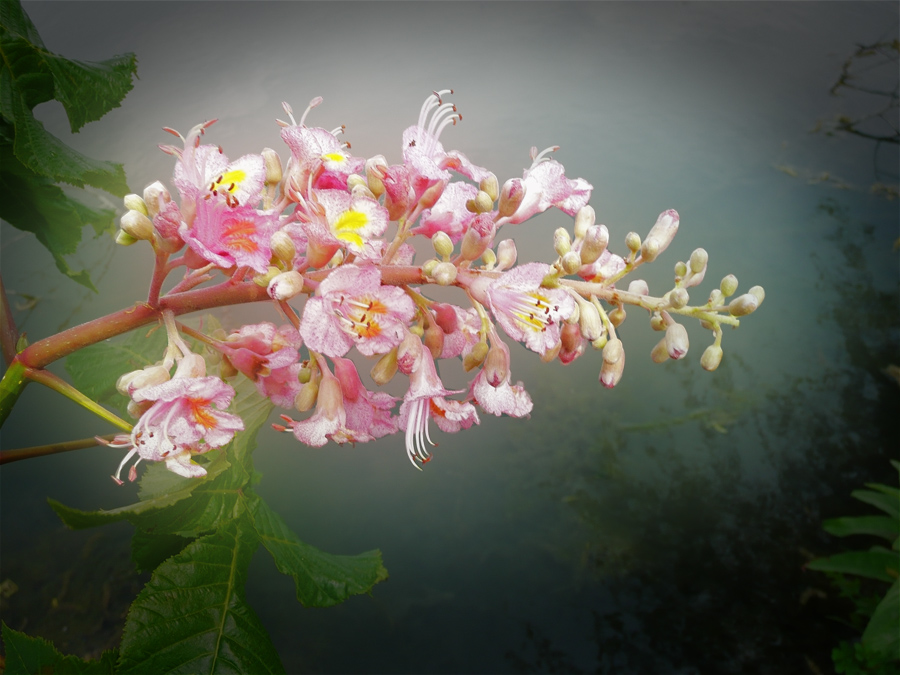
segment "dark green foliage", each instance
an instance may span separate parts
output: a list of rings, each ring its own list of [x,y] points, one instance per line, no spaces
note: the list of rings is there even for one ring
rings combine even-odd
[[[90,224],[98,234],[113,229],[115,213],[107,209],[93,209],[67,196],[55,183],[64,182],[76,187],[93,186],[122,197],[128,192],[123,166],[89,158],[69,147],[46,130],[33,114],[34,106],[55,99],[63,105],[73,133],[117,107],[132,87],[132,78],[136,73],[136,57],[129,54],[95,63],[68,60],[47,50],[35,28],[17,0],[6,0],[0,4],[0,162],[0,217],[19,229],[34,233],[51,254],[59,270],[82,285],[95,290],[87,271],[71,270],[63,257],[76,251],[84,226]]]
[[[2,633],[6,658],[4,675],[32,675],[36,673],[62,675],[110,675],[115,672],[117,653],[113,651],[104,652],[98,661],[86,661],[74,656],[64,656],[55,649],[52,644],[41,638],[28,636],[12,629],[3,622]]]

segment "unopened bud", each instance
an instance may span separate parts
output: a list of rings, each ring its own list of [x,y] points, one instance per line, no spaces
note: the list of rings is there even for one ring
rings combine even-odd
[[[563,270],[567,275],[575,274],[582,266],[580,254],[574,251],[569,251],[563,255],[560,262]]]
[[[708,303],[714,307],[720,306],[724,302],[724,298],[722,293],[719,289],[715,289],[711,291]]]
[[[688,334],[684,326],[674,322],[668,325],[664,338],[669,357],[673,359],[681,359],[687,354],[689,346]]]
[[[193,353],[188,353],[179,361],[173,378],[181,378],[192,379],[205,377],[206,373],[206,365],[205,361],[201,355]]]
[[[510,239],[506,239],[499,243],[497,251],[497,269],[502,271],[511,268],[515,264],[517,257],[517,249],[514,240]]]
[[[660,248],[658,241],[653,237],[648,237],[642,244],[640,248],[641,254],[641,260],[645,262],[653,262],[658,256]]]
[[[439,181],[424,191],[418,203],[424,209],[432,208],[443,193],[446,186],[444,182]]]
[[[684,262],[680,261],[674,266],[674,272],[677,277],[682,278],[686,276],[688,271],[687,265]]]
[[[641,247],[641,239],[639,234],[635,232],[630,232],[626,235],[625,242],[627,247],[631,252],[636,253]]]
[[[621,340],[614,338],[609,340],[603,349],[602,357],[603,361],[600,372],[599,380],[602,385],[608,388],[614,387],[620,380],[624,370],[625,358],[625,353]]]
[[[454,283],[456,279],[458,271],[455,265],[449,262],[440,262],[435,267],[431,275],[437,284],[443,286],[448,286]]]
[[[482,253],[481,258],[483,263],[488,269],[493,268],[497,261],[497,257],[493,250],[488,248]]]
[[[289,300],[302,292],[304,283],[303,276],[295,270],[292,270],[279,274],[272,279],[267,288],[268,295],[274,299],[279,300]]]
[[[286,232],[279,230],[274,233],[270,239],[270,247],[273,255],[281,261],[288,265],[292,264],[296,251],[295,245],[292,239]]]
[[[508,217],[513,215],[518,208],[524,198],[525,192],[525,188],[521,179],[515,178],[505,182],[500,193],[498,211],[500,217]]]
[[[728,297],[734,294],[738,287],[738,280],[735,275],[729,274],[723,278],[720,284],[720,289],[723,296]]]
[[[662,331],[666,330],[666,322],[659,313],[654,313],[650,319],[650,323],[652,330],[657,331]]]
[[[609,312],[608,317],[610,321],[614,327],[619,327],[624,321],[626,317],[626,313],[623,307],[619,306]]]
[[[582,300],[578,302],[579,311],[579,325],[581,333],[586,340],[593,342],[600,338],[605,333],[605,328],[600,316],[599,312],[594,304],[588,301]]]
[[[126,232],[121,229],[117,231],[115,239],[115,243],[119,245],[125,246],[129,246],[137,243],[138,239],[136,239]]]
[[[317,380],[311,380],[305,384],[296,395],[294,401],[294,408],[300,412],[305,412],[313,408],[316,403],[318,397],[319,387]]]
[[[589,265],[596,261],[603,253],[607,247],[609,239],[609,232],[605,225],[593,225],[588,228],[583,241],[580,251],[581,260],[584,265]]]
[[[540,355],[540,360],[544,363],[550,363],[556,360],[561,350],[562,346],[562,342],[558,340],[555,345]]]
[[[398,370],[398,364],[397,349],[394,348],[379,359],[371,369],[370,374],[373,380],[377,385],[382,386],[391,380]]]
[[[708,346],[701,357],[701,366],[708,371],[713,371],[717,369],[723,357],[723,351],[721,347],[714,344],[709,346]]]
[[[654,363],[662,363],[668,361],[670,358],[666,343],[666,338],[662,337],[656,344],[651,351],[651,358]]]
[[[307,365],[300,368],[297,375],[297,379],[300,384],[305,384],[310,381],[312,376],[312,372],[311,368]]]
[[[388,164],[383,155],[377,155],[366,160],[365,164],[366,178],[369,188],[376,198],[380,197],[384,193],[385,189],[381,177],[380,169],[387,168]]]
[[[757,300],[757,306],[759,306],[763,301],[765,297],[765,292],[763,286],[754,286],[749,289],[748,294],[753,295]]]
[[[168,369],[161,365],[152,365],[139,370],[128,372],[119,377],[116,383],[116,388],[122,395],[131,396],[133,392],[144,387],[159,384],[168,381],[170,377]]]
[[[147,205],[146,204],[142,197],[136,194],[128,194],[123,199],[125,208],[129,210],[134,210],[146,216],[148,215]]]
[[[274,266],[269,266],[266,273],[253,277],[253,282],[260,287],[268,287],[269,283],[277,276],[282,273],[282,270]]]
[[[589,205],[585,205],[576,213],[574,227],[574,234],[576,239],[583,239],[589,228],[595,224],[595,210]]]
[[[683,288],[676,288],[668,293],[669,305],[675,309],[680,309],[686,306],[689,301],[689,293]]]
[[[428,325],[424,332],[424,345],[428,348],[435,359],[439,359],[443,350],[444,342],[444,331],[435,323]]]
[[[500,192],[497,176],[490,172],[479,184],[479,190],[487,194],[492,203],[498,199]]]
[[[759,304],[758,298],[750,293],[746,293],[736,298],[729,303],[728,308],[729,313],[734,316],[744,316],[749,314],[756,310]]]
[[[646,281],[642,279],[635,279],[630,282],[628,288],[628,292],[633,293],[639,295],[649,295],[649,287]]]
[[[660,214],[656,222],[649,232],[646,238],[653,238],[659,243],[659,248],[657,255],[662,253],[669,246],[677,232],[680,220],[678,213],[674,210],[669,209]]]
[[[699,274],[705,270],[708,262],[708,253],[702,248],[697,248],[691,254],[689,262],[689,268],[694,275]]]
[[[262,150],[261,154],[264,160],[266,173],[265,180],[265,185],[276,185],[281,182],[283,175],[283,166],[279,155],[275,150],[267,147]]]
[[[367,192],[371,192],[368,187],[365,178],[357,174],[350,174],[347,178],[347,187],[351,192],[355,189],[360,187],[364,188]]]
[[[147,211],[148,217],[153,218],[159,212],[160,208],[171,201],[171,195],[161,181],[155,181],[146,187],[143,192],[143,198]]]
[[[354,185],[351,189],[351,197],[355,199],[360,198],[365,198],[374,200],[377,199],[363,179],[360,178],[360,183]]]
[[[469,372],[474,369],[480,367],[484,362],[489,352],[489,348],[487,343],[483,341],[480,341],[474,345],[471,351],[464,356],[463,361],[464,371]]]
[[[490,212],[493,208],[493,202],[489,194],[482,190],[479,191],[474,199],[468,200],[466,205],[468,210],[477,214]],[[469,202],[471,202],[471,209],[469,203]]]
[[[484,362],[484,375],[490,385],[496,387],[507,380],[508,374],[509,355],[505,350],[499,347],[493,346],[490,349]]]
[[[436,253],[445,260],[451,256],[453,252],[454,246],[449,236],[444,231],[438,231],[431,237],[432,245]]]
[[[480,214],[474,218],[463,236],[460,246],[460,253],[463,260],[475,260],[480,257],[493,241],[496,229],[495,224],[492,218],[489,214]]]
[[[137,240],[152,240],[154,235],[154,227],[152,222],[147,216],[140,212],[135,210],[131,210],[121,217],[120,222],[121,229]]]
[[[568,231],[564,228],[559,228],[555,230],[553,239],[554,245],[554,249],[558,256],[563,256],[571,250],[571,238]]]
[[[424,263],[422,267],[422,274],[429,277],[433,275],[433,271],[440,261],[433,259],[429,259]]]

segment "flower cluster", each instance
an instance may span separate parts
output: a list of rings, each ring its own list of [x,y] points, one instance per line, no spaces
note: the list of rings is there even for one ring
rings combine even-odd
[[[651,296],[646,281],[635,279],[622,289],[623,277],[655,259],[671,244],[680,224],[676,211],[664,211],[645,237],[629,232],[621,255],[610,251],[608,227],[596,223],[588,181],[566,176],[564,167],[550,156],[557,148],[531,152],[532,163],[521,176],[503,182],[456,150],[445,150],[440,137],[463,118],[442,90],[425,99],[417,123],[402,133],[402,162],[391,165],[384,156],[354,157],[342,131],[307,126],[306,117],[323,99],[315,98],[297,122],[288,104],[283,104],[290,122],[278,121],[289,155],[286,162],[272,148],[231,161],[220,147],[200,142],[214,120],[197,126],[181,138],[182,146],[159,146],[177,159],[172,180],[178,200],[159,181],[127,199],[118,242],[150,241],[158,259],[149,303],[156,301],[165,276],[182,266],[186,273],[166,296],[182,293],[223,273],[227,285],[255,284],[264,288],[288,323],[246,325],[227,335],[192,334],[220,354],[220,377],[242,374],[277,406],[295,411],[273,426],[312,446],[364,442],[403,430],[408,458],[416,469],[431,459],[430,421],[446,433],[479,424],[479,413],[527,417],[533,402],[521,382],[513,383],[507,340],[519,342],[546,362],[572,363],[590,348],[600,351],[599,382],[613,388],[624,374],[625,349],[615,330],[625,319],[625,304],[647,310],[652,328],[664,334],[650,356],[657,362],[686,356],[689,335],[676,316],[694,317],[714,335],[700,365],[713,371],[722,360],[722,327],[755,310],[765,295],[759,286],[733,299],[738,281],[730,274],[698,305],[690,306],[689,291],[704,279],[709,255],[702,248],[675,266],[674,286],[659,297]],[[115,443],[186,476],[203,475],[190,456],[224,445],[242,425],[239,418],[225,411],[234,391],[219,377],[211,377],[178,338],[179,327],[168,316],[170,347],[162,364],[125,376],[120,384],[139,420],[131,436]],[[553,252],[547,260],[518,263],[515,242],[500,235],[550,208],[573,217],[573,227],[553,232]],[[473,376],[466,390],[449,391],[440,380],[438,362],[457,361]],[[456,288],[460,303],[438,302],[427,295],[429,285]],[[375,360],[366,384],[350,354],[354,351]],[[411,239],[429,238],[435,255],[418,262]],[[406,392],[400,399],[378,389],[399,376]]]

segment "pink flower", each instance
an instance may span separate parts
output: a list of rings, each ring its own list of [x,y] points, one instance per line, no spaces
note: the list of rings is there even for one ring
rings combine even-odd
[[[221,343],[215,345],[228,359],[233,366],[254,382],[258,382],[261,377],[269,376],[274,371],[298,362],[299,356],[298,350],[302,345],[302,340],[297,330],[292,325],[284,325],[279,328],[269,322],[242,326],[240,330],[233,332]]]
[[[300,332],[306,345],[311,349],[333,357],[343,356],[355,345],[360,352],[366,355],[386,353],[398,345],[404,336],[407,325],[415,313],[413,302],[401,288],[381,285],[381,274],[377,267],[346,264],[337,268],[320,284],[315,297],[309,299],[304,309]]]
[[[420,234],[431,238],[437,231],[445,232],[450,238],[452,242],[457,243],[463,236],[471,221],[475,218],[476,214],[466,209],[466,201],[476,198],[478,187],[467,183],[455,182],[447,186],[433,207],[422,212],[418,226],[412,230],[416,234]]]
[[[390,414],[398,399],[384,392],[371,392],[364,387],[359,376],[356,366],[351,360],[342,358],[333,358],[335,374],[340,383],[346,412],[346,424],[351,430],[377,438],[395,433],[398,429],[397,419]]]
[[[234,389],[216,377],[186,377],[180,364],[175,376],[169,381],[135,390],[133,400],[138,403],[153,402],[143,414],[126,442],[124,437],[117,438],[114,447],[133,446],[131,450],[122,461],[114,478],[120,484],[119,474],[126,463],[135,454],[139,454],[139,460],[165,461],[168,469],[184,477],[197,477],[207,474],[204,468],[191,462],[191,455],[203,453],[211,449],[221,447],[231,441],[236,431],[244,430],[243,421],[235,415],[221,411],[229,405],[235,394]],[[136,474],[132,466],[131,481]]]
[[[300,421],[295,421],[286,416],[281,416],[289,425],[298,441],[314,447],[322,447],[330,440],[340,444],[351,442],[366,442],[374,438],[363,431],[353,430],[347,426],[347,416],[340,381],[324,366],[319,386],[315,412],[310,418]]]
[[[302,125],[302,120],[300,125],[293,125],[283,129],[280,135],[292,152],[292,162],[289,173],[292,188],[305,198],[308,194],[308,187],[312,177],[312,188],[317,189],[332,189],[347,190],[347,178],[350,174],[363,172],[365,164],[365,159],[352,156],[345,149],[345,144],[341,143],[334,133],[322,128],[310,128]]]
[[[496,416],[507,415],[515,417],[524,417],[529,415],[533,407],[532,400],[520,382],[516,385],[510,385],[511,379],[509,349],[492,331],[492,346],[484,367],[470,385],[470,396],[484,411]]]
[[[365,243],[382,235],[387,228],[388,220],[387,210],[374,199],[361,195],[352,195],[342,190],[318,190],[315,195],[316,200],[324,211],[324,219],[327,229],[322,237],[322,229],[306,231],[312,239],[314,231],[320,238],[329,239],[339,246],[344,246],[357,255],[363,251]]]
[[[571,180],[566,178],[563,165],[554,160],[542,157],[548,152],[557,149],[553,146],[536,156],[531,167],[524,172],[523,177],[524,197],[513,214],[498,221],[498,226],[505,223],[516,224],[521,223],[553,206],[572,216],[589,201],[593,186],[581,178]]]
[[[479,423],[477,412],[470,403],[450,400],[445,400],[445,396],[461,392],[446,390],[437,374],[433,358],[429,350],[421,348],[418,363],[410,375],[410,388],[404,398],[404,402],[401,407],[399,425],[406,428],[406,448],[409,459],[415,468],[420,469],[416,462],[427,463],[432,458],[425,446],[426,441],[432,446],[436,445],[431,439],[428,430],[428,419],[430,415],[443,431],[452,433]]]
[[[560,288],[549,289],[541,287],[541,283],[550,271],[549,265],[538,263],[528,263],[506,272],[488,286],[486,294],[492,312],[507,334],[515,340],[524,343],[530,349],[543,355],[557,344],[560,338],[560,323],[569,317],[575,309],[575,303],[571,296]]]
[[[236,266],[247,266],[260,273],[266,273],[271,256],[270,237],[279,228],[276,216],[258,212],[250,206],[229,207],[214,201],[200,200],[192,227],[182,224],[180,234],[194,252],[207,261],[226,269]]]

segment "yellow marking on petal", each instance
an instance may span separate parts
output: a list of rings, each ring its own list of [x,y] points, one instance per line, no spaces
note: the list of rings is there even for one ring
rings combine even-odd
[[[322,158],[334,162],[342,162],[346,160],[345,156],[339,153],[327,153],[323,155],[322,154]]]
[[[214,428],[218,426],[217,420],[209,408],[210,401],[203,399],[189,399],[189,403],[192,415],[195,421],[207,429]]]
[[[364,240],[357,232],[366,226],[369,221],[367,214],[359,211],[350,210],[341,214],[332,225],[332,230],[336,238],[340,240],[354,245],[359,248],[363,247]]]
[[[370,320],[363,324],[357,324],[355,331],[359,337],[367,339],[376,337],[381,334],[382,330],[378,322]]]
[[[226,191],[233,193],[237,190],[241,183],[246,178],[246,174],[243,170],[235,169],[234,170],[228,171],[222,174],[221,179],[217,181],[220,185],[217,189]]]
[[[550,317],[550,299],[542,295],[533,292],[526,294],[525,302],[521,303],[518,308],[511,313],[523,327],[530,329],[536,332],[543,332],[552,321]]]
[[[229,249],[236,249],[248,252],[254,252],[258,250],[259,246],[251,237],[256,234],[256,224],[251,220],[241,220],[230,221],[223,229],[222,237]]]

